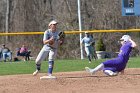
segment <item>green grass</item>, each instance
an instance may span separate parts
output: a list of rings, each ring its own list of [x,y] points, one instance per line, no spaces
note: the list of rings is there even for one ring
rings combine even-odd
[[[102,62],[106,60],[109,60],[107,59],[102,59],[95,61],[97,62],[91,62],[93,63],[89,64],[87,59],[82,60],[78,59],[76,60],[57,60],[55,61],[54,72],[63,72],[78,71],[83,71],[86,66],[93,68]],[[28,62],[24,62],[20,61],[21,62],[0,62],[0,75],[8,75],[23,74],[32,74],[35,69],[35,62],[33,61]],[[130,58],[130,59],[127,66],[129,68],[140,68],[140,58],[136,57],[138,58],[134,57],[136,58]],[[48,63],[49,62],[45,61],[43,62],[42,63],[41,72],[46,73],[48,69]]]
[[[140,68],[140,57],[133,57],[135,58],[130,58],[127,66],[129,68]]]

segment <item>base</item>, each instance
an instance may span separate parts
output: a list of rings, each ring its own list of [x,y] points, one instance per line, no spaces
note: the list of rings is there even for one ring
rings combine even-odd
[[[56,77],[54,76],[44,76],[40,77],[40,80],[44,80],[51,79],[56,79]]]

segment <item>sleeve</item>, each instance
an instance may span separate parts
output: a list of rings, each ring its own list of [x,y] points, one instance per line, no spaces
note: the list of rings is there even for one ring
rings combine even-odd
[[[49,31],[47,29],[44,33],[43,40],[44,41],[49,39]]]
[[[132,47],[132,43],[130,42],[128,43],[127,44],[128,49],[129,48]]]

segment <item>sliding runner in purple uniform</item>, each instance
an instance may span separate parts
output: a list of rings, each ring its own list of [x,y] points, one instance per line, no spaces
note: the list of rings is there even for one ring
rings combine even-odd
[[[85,70],[88,72],[93,74],[97,72],[98,71],[104,70],[103,71],[106,75],[113,76],[118,75],[118,74],[120,71],[123,75],[124,71],[124,70],[126,66],[129,59],[130,51],[131,53],[132,48],[136,47],[136,43],[133,41],[129,35],[123,35],[121,39],[120,40],[120,41],[122,45],[120,49],[120,51],[117,58],[111,59],[112,60],[108,60],[104,62],[103,62],[95,68],[94,69],[88,68],[90,67],[85,67]]]

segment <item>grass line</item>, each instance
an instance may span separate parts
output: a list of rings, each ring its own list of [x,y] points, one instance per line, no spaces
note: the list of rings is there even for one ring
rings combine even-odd
[[[83,71],[86,66],[93,68],[102,62],[106,60],[109,60],[107,59],[100,59],[95,62],[94,60],[93,62],[89,64],[87,59],[81,60],[82,59],[73,60],[69,60],[63,59],[65,60],[56,60],[55,63],[54,68],[54,72],[63,72],[78,71]],[[21,62],[0,62],[0,75],[8,75],[23,74],[32,74],[35,69],[35,62],[33,61],[28,62],[24,62],[20,61]],[[134,57],[136,58],[130,58],[129,62],[128,63],[127,68],[140,68],[140,58],[138,57]],[[41,72],[46,73],[48,69],[48,63],[49,62],[45,61],[43,62],[42,63]]]

